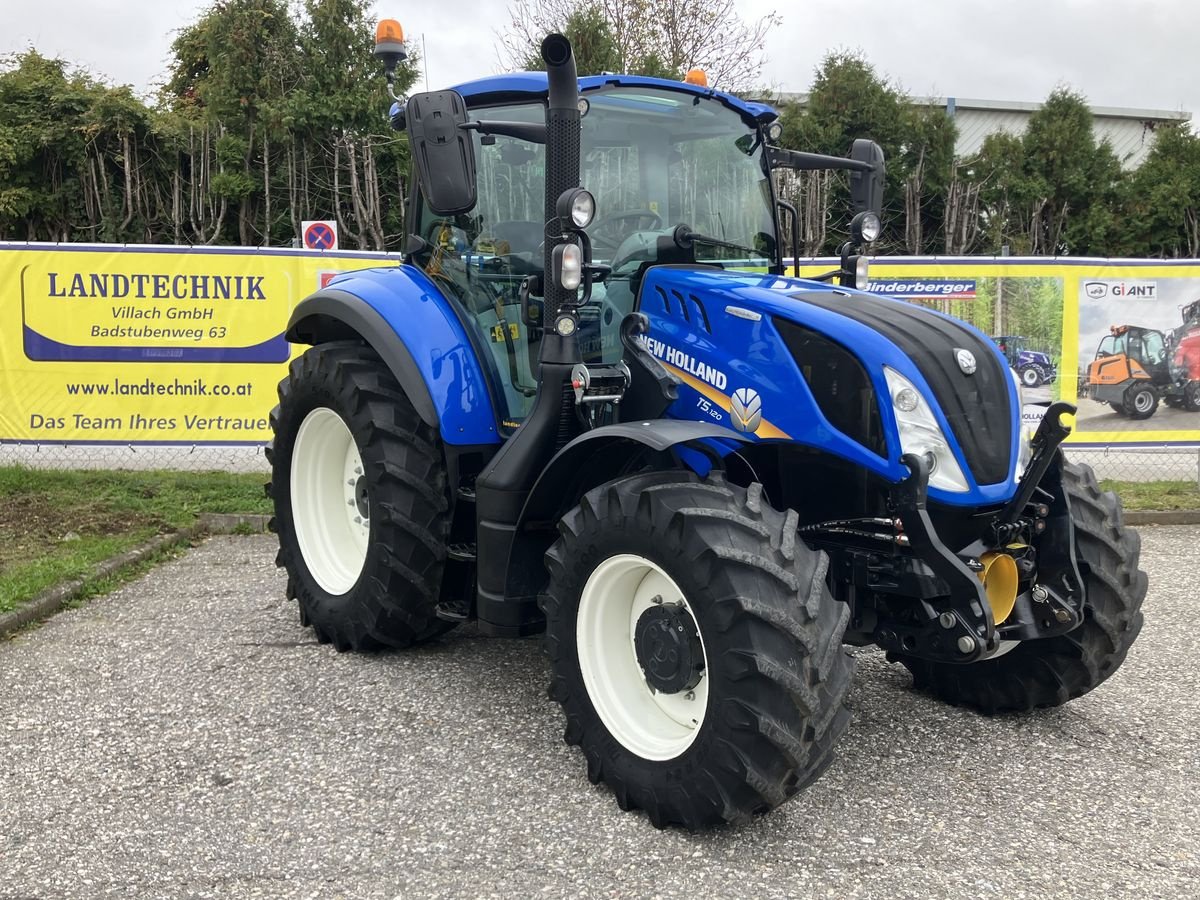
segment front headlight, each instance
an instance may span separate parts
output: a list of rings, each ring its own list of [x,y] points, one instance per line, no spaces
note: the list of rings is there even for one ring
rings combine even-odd
[[[929,405],[912,383],[898,372],[885,366],[884,371],[898,427],[902,453],[911,453],[924,456],[930,463],[929,486],[952,492],[964,492],[969,490],[969,485]]]
[[[1023,384],[1015,370],[1008,368],[1016,389],[1017,401],[1017,424],[1019,437],[1018,442],[1018,457],[1016,471],[1016,481],[1020,480],[1032,459],[1032,449],[1031,445],[1032,431],[1024,424],[1024,397]]]

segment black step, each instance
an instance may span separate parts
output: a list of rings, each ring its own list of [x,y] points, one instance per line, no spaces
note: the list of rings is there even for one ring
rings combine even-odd
[[[447,550],[447,556],[449,560],[468,562],[474,562],[476,559],[476,544],[472,543],[453,543],[448,545]]]
[[[476,493],[474,484],[464,485],[457,488],[457,497],[468,502],[475,502],[476,498]]]
[[[435,606],[435,614],[437,618],[448,622],[461,623],[470,619],[470,601],[464,600],[444,601]]]

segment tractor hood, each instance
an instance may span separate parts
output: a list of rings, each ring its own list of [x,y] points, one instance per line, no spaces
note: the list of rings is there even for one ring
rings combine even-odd
[[[913,386],[936,421],[965,480],[965,488],[939,489],[931,479],[930,496],[957,506],[1006,501],[1016,490],[1020,411],[1017,387],[1003,355],[986,335],[963,322],[907,302],[810,281],[697,267],[659,266],[647,271],[640,293],[640,308],[652,323],[646,345],[692,392],[672,405],[672,416],[719,419],[703,401],[728,414],[721,422],[760,439],[785,439],[827,450],[895,482],[907,476],[893,396],[897,374]]]

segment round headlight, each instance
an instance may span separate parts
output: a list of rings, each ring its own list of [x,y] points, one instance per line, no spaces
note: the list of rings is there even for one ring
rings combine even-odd
[[[908,387],[904,387],[897,391],[893,398],[896,408],[903,412],[911,412],[915,410],[919,404],[920,398],[916,391]]]
[[[872,212],[862,213],[863,217],[860,229],[862,240],[867,243],[873,242],[880,236],[882,228],[881,222],[879,216]]]
[[[855,287],[860,290],[865,290],[869,282],[869,259],[865,256],[858,256],[855,266]]]
[[[852,240],[856,244],[870,243],[879,238],[882,230],[881,220],[876,213],[868,211],[858,213],[852,220],[850,227]]]
[[[581,190],[573,197],[570,216],[573,224],[578,228],[586,228],[593,220],[595,213],[595,201],[593,195],[585,190]]]
[[[781,122],[776,121],[768,125],[766,131],[768,139],[773,142],[777,142],[781,139],[783,132],[783,126]]]
[[[591,223],[595,215],[596,207],[594,196],[588,191],[580,186],[568,189],[561,194],[556,202],[556,213],[564,228],[584,229]]]

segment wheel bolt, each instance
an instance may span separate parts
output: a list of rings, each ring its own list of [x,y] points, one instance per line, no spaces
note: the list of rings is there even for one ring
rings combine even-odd
[[[950,629],[954,627],[956,619],[953,613],[949,612],[945,612],[940,615],[938,620],[940,625],[945,629]]]
[[[957,644],[959,651],[964,654],[968,654],[974,651],[976,647],[976,642],[974,638],[968,635],[964,635],[959,637]]]
[[[1066,610],[1060,609],[1055,612],[1056,619],[1060,623],[1067,623],[1071,617],[1069,613]]]
[[[685,697],[686,700],[693,701],[695,700],[695,691],[688,691]]]

